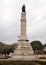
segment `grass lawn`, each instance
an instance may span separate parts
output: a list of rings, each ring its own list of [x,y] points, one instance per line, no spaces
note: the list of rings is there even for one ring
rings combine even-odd
[[[12,60],[4,59],[0,59],[0,65],[46,65],[46,59],[42,59],[34,60]]]

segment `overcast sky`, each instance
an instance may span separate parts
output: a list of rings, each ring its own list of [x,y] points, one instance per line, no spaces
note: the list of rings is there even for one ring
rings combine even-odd
[[[20,25],[21,21],[20,23],[21,15],[21,9],[23,4],[25,4],[26,8],[26,14],[27,24],[26,22],[27,26],[27,36],[30,41],[30,42],[34,40],[38,40],[42,42],[44,45],[46,42],[46,0],[0,0],[0,41],[10,44],[10,43],[17,42],[19,38],[18,36],[20,36]]]

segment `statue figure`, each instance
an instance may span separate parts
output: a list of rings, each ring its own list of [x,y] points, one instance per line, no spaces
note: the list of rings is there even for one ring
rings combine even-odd
[[[22,12],[25,12],[25,5],[23,5],[22,8]]]

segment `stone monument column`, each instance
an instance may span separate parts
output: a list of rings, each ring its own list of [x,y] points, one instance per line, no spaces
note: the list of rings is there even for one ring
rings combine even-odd
[[[23,5],[21,15],[21,35],[20,36],[22,40],[26,40],[27,39],[26,32],[26,16],[25,5]],[[23,11],[23,9],[24,9],[24,10]]]

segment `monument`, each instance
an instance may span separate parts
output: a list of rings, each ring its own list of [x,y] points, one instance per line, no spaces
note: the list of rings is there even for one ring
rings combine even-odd
[[[21,17],[21,21],[20,19],[21,23],[21,30],[20,39],[18,41],[18,47],[14,50],[14,54],[13,54],[12,58],[20,60],[22,59],[23,61],[23,59],[26,60],[35,59],[35,56],[32,48],[30,44],[28,38],[27,40],[26,29],[26,16],[25,5],[23,5],[22,8]]]

